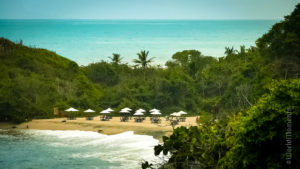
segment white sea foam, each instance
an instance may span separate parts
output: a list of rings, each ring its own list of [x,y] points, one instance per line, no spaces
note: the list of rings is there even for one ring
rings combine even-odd
[[[128,168],[128,166],[133,166],[129,168],[140,168],[140,163],[144,160],[150,161],[155,160],[160,160],[154,156],[154,146],[160,142],[151,136],[143,135],[137,135],[130,131],[114,135],[106,135],[94,132],[86,131],[72,131],[74,130],[67,131],[45,130],[24,130],[24,134],[25,133],[43,140],[47,146],[52,147],[55,149],[65,149],[70,152],[69,158],[76,159],[97,159],[109,162],[110,163],[117,163],[121,165],[115,168]]]

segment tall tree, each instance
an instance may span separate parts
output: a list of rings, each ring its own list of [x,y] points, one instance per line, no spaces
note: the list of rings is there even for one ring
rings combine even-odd
[[[138,59],[134,59],[133,62],[136,63],[138,64],[136,65],[141,65],[141,66],[143,69],[144,81],[146,78],[146,69],[147,65],[153,61],[154,57],[153,57],[149,59],[148,58],[149,51],[142,50],[140,53],[137,53],[138,57]]]
[[[124,59],[120,57],[120,54],[115,53],[111,54],[114,56],[110,57],[109,57],[112,61],[112,63],[117,65],[121,63],[121,60]]]
[[[225,47],[225,52],[223,53],[227,55],[227,56],[235,53],[237,51],[233,49],[235,48],[233,47],[229,48],[231,47]]]
[[[137,53],[138,57],[138,59],[134,59],[133,61],[139,65],[140,65],[144,68],[146,68],[148,64],[152,62],[154,58],[155,57],[153,57],[149,59],[148,58],[149,51],[142,50],[140,53]]]

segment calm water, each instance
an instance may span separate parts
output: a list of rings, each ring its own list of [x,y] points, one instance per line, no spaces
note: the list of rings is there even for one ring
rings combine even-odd
[[[154,146],[158,144],[158,141],[151,136],[139,135],[134,135],[133,132],[126,132],[121,134],[108,136],[93,132],[79,131],[62,131],[40,130],[0,130],[0,168],[7,169],[42,169],[70,169],[68,168],[77,169],[85,168],[88,169],[107,169],[112,168],[114,169],[141,168],[141,163],[143,159],[152,161],[151,160],[155,159],[153,149]]]
[[[15,41],[22,39],[24,44],[34,47],[49,49],[82,65],[103,60],[107,60],[112,53],[119,53],[124,57],[123,61],[131,64],[133,59],[137,57],[135,54],[141,50],[149,50],[151,56],[156,57],[155,64],[164,64],[167,60],[171,59],[172,54],[178,51],[190,49],[196,49],[207,55],[218,57],[223,56],[225,46],[233,46],[237,48],[241,45],[245,45],[248,47],[255,44],[255,40],[268,31],[277,20],[228,20],[212,21],[208,20],[198,21],[176,21],[171,20],[167,21],[161,20],[127,20],[123,21],[113,20],[0,20],[0,36]]]

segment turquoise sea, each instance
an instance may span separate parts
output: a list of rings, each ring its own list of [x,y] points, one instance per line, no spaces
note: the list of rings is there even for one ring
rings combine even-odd
[[[151,136],[141,135],[136,135],[131,132],[127,132],[115,135],[105,135],[94,132],[82,131],[65,131],[43,130],[0,130],[0,168],[3,169],[84,169],[132,169],[141,168],[141,163],[145,160],[149,161],[156,160],[154,161],[160,160],[159,158],[154,156],[154,146],[158,144],[158,141]]]
[[[45,48],[53,51],[76,62],[81,65],[85,65],[103,60],[109,61],[108,57],[113,53],[119,53],[124,58],[123,62],[131,64],[133,59],[137,57],[136,53],[142,50],[150,50],[150,57],[155,57],[155,64],[164,64],[176,52],[189,49],[195,49],[200,51],[205,55],[209,56],[220,57],[224,55],[224,48],[228,46],[237,48],[241,45],[248,47],[255,44],[255,40],[268,31],[274,23],[279,22],[276,20],[0,20],[0,37],[4,37],[16,42],[23,41],[23,44],[39,48]]]

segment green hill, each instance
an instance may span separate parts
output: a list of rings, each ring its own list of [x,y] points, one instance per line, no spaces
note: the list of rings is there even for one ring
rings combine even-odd
[[[90,82],[82,72],[76,63],[47,50],[26,47],[21,44],[16,44],[4,38],[0,38],[0,59],[1,57],[0,67],[0,120],[7,120],[16,122],[20,122],[27,118],[42,117],[53,117],[53,108],[58,107],[62,109],[66,108],[71,105],[80,108],[86,108],[90,107],[95,108],[99,108],[97,102],[102,93],[100,87]]]

